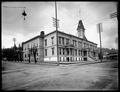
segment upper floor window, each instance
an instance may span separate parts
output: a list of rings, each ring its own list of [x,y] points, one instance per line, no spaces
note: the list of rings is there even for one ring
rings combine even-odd
[[[97,47],[98,46],[95,46],[95,50]]]
[[[38,47],[38,44],[36,44],[36,47]]]
[[[54,43],[54,37],[51,37],[52,43],[53,45]]]
[[[47,39],[45,39],[45,46],[47,46]]]
[[[86,44],[87,49],[89,46],[89,44]]]
[[[59,37],[59,44],[61,44],[61,37]]]
[[[63,56],[65,53],[65,49],[63,47]]]
[[[70,44],[69,43],[69,39],[67,37],[66,39],[66,45]]]
[[[79,57],[80,55],[80,50],[78,50],[79,52]]]
[[[67,49],[67,55],[69,55],[69,49]]]
[[[62,43],[64,46],[64,38],[62,36]]]
[[[90,47],[91,48],[92,48],[91,44]]]
[[[80,47],[80,41],[78,41],[78,47]]]
[[[33,47],[35,47],[35,43],[34,42]]]
[[[70,52],[72,56],[72,49],[70,49]]]
[[[84,48],[86,48],[86,43],[84,43]]]
[[[75,46],[77,46],[77,41],[75,39]]]
[[[60,47],[59,50],[60,52],[59,52],[61,56],[61,49]]]
[[[27,45],[28,47],[29,49],[29,44]]]
[[[76,46],[77,46],[77,41],[75,40],[73,40],[73,45]]]
[[[94,51],[96,48],[96,46],[94,46]]]
[[[90,48],[93,49],[93,45],[90,45]]]
[[[77,57],[77,50],[75,50],[75,54]]]
[[[79,41],[78,43],[78,47],[82,47],[82,42]]]
[[[73,46],[74,44],[74,39],[73,41]]]

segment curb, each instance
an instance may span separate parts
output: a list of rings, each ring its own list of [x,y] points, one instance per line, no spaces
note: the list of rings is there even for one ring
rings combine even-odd
[[[2,71],[2,75],[3,74],[14,72],[19,72],[24,70],[26,69],[17,69],[15,70],[14,70]]]

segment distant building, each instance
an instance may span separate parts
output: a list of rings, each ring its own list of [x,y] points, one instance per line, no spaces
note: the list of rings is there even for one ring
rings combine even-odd
[[[118,60],[118,53],[110,53],[106,55],[105,59],[114,60]]]
[[[35,46],[37,47],[37,52],[36,57],[38,62],[52,61],[56,61],[59,60],[61,62],[66,62],[83,61],[92,60],[92,61],[97,59],[98,58],[98,54],[96,50],[97,50],[97,44],[87,40],[84,33],[85,33],[85,29],[83,25],[82,20],[80,20],[78,24],[77,30],[78,34],[78,37],[73,35],[69,34],[59,31],[57,31],[58,35],[58,48],[57,46],[56,31],[54,31],[45,35],[44,36],[44,32],[42,30],[41,34],[25,42],[23,42],[23,53],[24,51],[23,58],[24,60],[28,60],[29,48],[31,48]],[[33,60],[33,56],[31,54],[31,60]],[[58,60],[57,57],[57,50],[58,52]]]
[[[111,48],[113,49],[103,48],[102,47],[103,57],[104,59],[117,60],[118,60],[118,50],[116,49]]]

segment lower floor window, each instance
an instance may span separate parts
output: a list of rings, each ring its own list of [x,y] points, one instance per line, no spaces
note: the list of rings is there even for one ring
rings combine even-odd
[[[45,49],[45,56],[47,56],[47,49]]]
[[[61,58],[60,56],[60,60],[61,62]]]
[[[26,59],[26,55],[25,53],[25,57]]]
[[[54,48],[52,48],[52,55],[54,55]]]

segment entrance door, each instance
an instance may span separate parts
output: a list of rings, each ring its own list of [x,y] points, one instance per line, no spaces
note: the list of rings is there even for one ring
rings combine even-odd
[[[84,57],[84,61],[87,61],[87,57]]]
[[[83,55],[86,56],[87,56],[87,51],[83,51]]]
[[[84,61],[87,61],[87,56],[86,58],[87,54],[87,51],[83,51],[84,59],[83,57]]]

